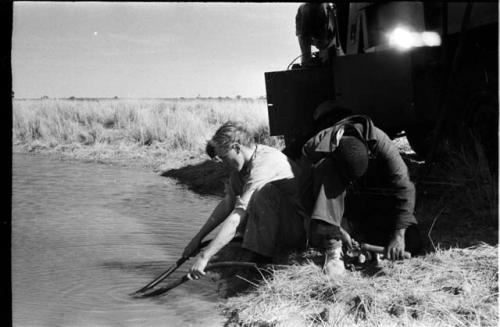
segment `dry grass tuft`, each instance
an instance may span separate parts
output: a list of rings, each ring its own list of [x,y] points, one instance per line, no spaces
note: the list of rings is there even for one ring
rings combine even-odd
[[[255,291],[242,296],[229,299],[223,306],[225,311],[233,325],[256,326],[289,326],[294,324],[298,326],[380,326],[410,325],[415,326],[496,326],[498,322],[498,261],[497,247],[483,244],[463,249],[438,250],[426,256],[400,262],[382,261],[382,268],[373,276],[362,271],[348,273],[344,278],[332,283],[326,277],[319,266],[311,261],[304,264],[295,264],[286,269],[276,270],[271,277],[263,280]]]

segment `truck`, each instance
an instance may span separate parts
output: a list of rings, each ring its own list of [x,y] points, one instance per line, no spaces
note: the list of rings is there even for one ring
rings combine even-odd
[[[287,145],[303,133],[305,127],[316,123],[313,116],[319,105],[331,103],[333,117],[338,120],[348,115],[361,114],[369,116],[377,126],[383,130],[392,138],[405,135],[416,154],[427,159],[440,149],[439,144],[456,144],[472,135],[481,140],[492,169],[497,166],[498,148],[498,2],[399,2],[383,1],[370,3],[340,3],[336,10],[340,42],[346,55],[331,58],[330,64],[316,67],[303,67],[265,73],[265,77],[270,135],[282,135]]]

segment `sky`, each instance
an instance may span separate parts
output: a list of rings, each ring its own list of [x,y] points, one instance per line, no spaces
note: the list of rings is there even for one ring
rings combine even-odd
[[[284,70],[300,52],[295,33],[295,15],[300,3],[179,3],[59,2],[14,2],[12,45],[12,64],[13,88],[16,98],[63,97],[120,97],[145,98],[242,96],[247,97],[265,96],[264,72]]]

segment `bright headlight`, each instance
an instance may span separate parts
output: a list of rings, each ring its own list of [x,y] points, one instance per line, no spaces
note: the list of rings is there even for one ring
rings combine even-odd
[[[424,32],[422,33],[421,34],[423,43],[427,46],[437,46],[441,45],[441,39],[439,34],[435,32]]]
[[[430,46],[439,46],[441,43],[441,39],[438,33],[434,32],[414,32],[404,27],[398,26],[394,30],[387,34],[389,45],[398,48],[402,50],[406,50],[413,47]]]
[[[403,49],[408,49],[414,46],[415,40],[415,38],[414,33],[405,28],[400,27],[396,27],[388,36],[389,41],[389,45],[397,47]]]

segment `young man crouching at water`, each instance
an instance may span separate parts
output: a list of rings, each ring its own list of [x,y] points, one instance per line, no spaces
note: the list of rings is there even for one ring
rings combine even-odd
[[[225,188],[225,197],[216,207],[204,225],[184,250],[183,256],[188,257],[195,251],[204,237],[220,224],[223,224],[212,242],[196,257],[188,275],[189,279],[197,279],[205,274],[204,270],[212,256],[231,241],[238,231],[242,231],[243,237],[242,247],[264,258],[271,258],[288,251],[305,249],[306,241],[305,225],[308,220],[300,203],[297,177],[298,167],[279,150],[260,144],[256,144],[250,132],[240,123],[228,121],[219,128],[207,145],[206,152],[211,158],[220,160],[231,173]]]

